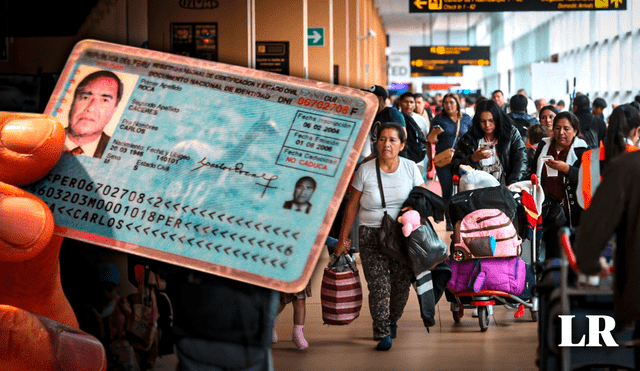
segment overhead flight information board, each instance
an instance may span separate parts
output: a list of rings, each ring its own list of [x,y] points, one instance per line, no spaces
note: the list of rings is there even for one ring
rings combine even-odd
[[[462,76],[463,69],[463,65],[490,66],[490,46],[426,46],[414,47],[413,45],[410,49],[410,72],[412,77],[423,76]]]
[[[436,65],[414,66],[413,62],[412,60],[411,71],[411,76],[414,77],[444,76],[463,76],[463,66],[443,65]]]
[[[409,13],[418,13],[471,12],[503,12],[526,11],[584,11],[607,10],[627,10],[626,0],[552,0],[503,0],[409,0]]]
[[[432,65],[444,65],[457,66],[467,65],[486,66],[490,65],[490,46],[485,46],[410,46],[410,55],[411,65],[418,67]]]

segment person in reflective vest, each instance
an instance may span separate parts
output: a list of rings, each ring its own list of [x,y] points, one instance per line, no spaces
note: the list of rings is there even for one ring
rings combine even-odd
[[[579,181],[580,189],[577,195],[578,202],[583,209],[587,209],[590,206],[593,195],[601,180],[601,173],[608,162],[619,155],[628,152],[638,151],[637,143],[640,126],[640,118],[638,110],[630,105],[622,105],[615,108],[610,117],[605,139],[605,143],[600,142],[600,148],[593,149],[585,152],[582,157],[581,166],[579,172]]]

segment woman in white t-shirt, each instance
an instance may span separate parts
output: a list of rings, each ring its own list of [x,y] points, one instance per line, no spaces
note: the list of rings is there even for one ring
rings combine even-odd
[[[378,233],[384,213],[382,206],[375,165],[379,163],[387,213],[392,217],[397,218],[403,204],[414,186],[426,187],[417,166],[414,162],[399,156],[399,152],[405,147],[406,135],[402,127],[395,123],[384,123],[380,125],[377,144],[378,158],[364,163],[357,169],[352,185],[351,194],[345,213],[335,253],[338,257],[350,248],[349,233],[356,216],[359,215],[359,247],[363,270],[369,291],[369,306],[373,321],[373,331],[374,339],[379,341],[376,350],[389,350],[396,335],[397,323],[402,314],[408,298],[412,271],[406,264],[395,260],[382,253],[378,248]]]

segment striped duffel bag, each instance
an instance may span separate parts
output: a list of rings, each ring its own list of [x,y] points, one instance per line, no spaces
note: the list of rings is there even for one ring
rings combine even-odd
[[[330,325],[348,325],[359,316],[362,305],[362,287],[357,268],[355,262],[350,255],[342,254],[339,259],[332,255],[332,260],[324,271],[321,287],[321,300],[323,323]]]

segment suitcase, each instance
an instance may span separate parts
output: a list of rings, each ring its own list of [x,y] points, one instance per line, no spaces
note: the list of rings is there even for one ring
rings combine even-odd
[[[517,296],[524,300],[531,300],[534,294],[533,290],[536,284],[536,276],[531,265],[525,263],[526,267],[526,274],[525,285],[522,293]]]
[[[520,256],[522,239],[518,234],[513,224],[507,215],[498,209],[481,209],[472,212],[465,216],[462,221],[458,222],[454,228],[452,256],[455,261],[460,261],[477,258],[502,257]]]
[[[482,290],[492,290],[501,291],[515,295],[520,295],[525,287],[526,277],[526,266],[523,260],[518,257],[509,257],[506,258],[475,259],[461,262],[455,261],[451,261],[451,266],[452,276],[447,286],[452,293],[457,293],[465,291],[469,291],[478,292]]]

